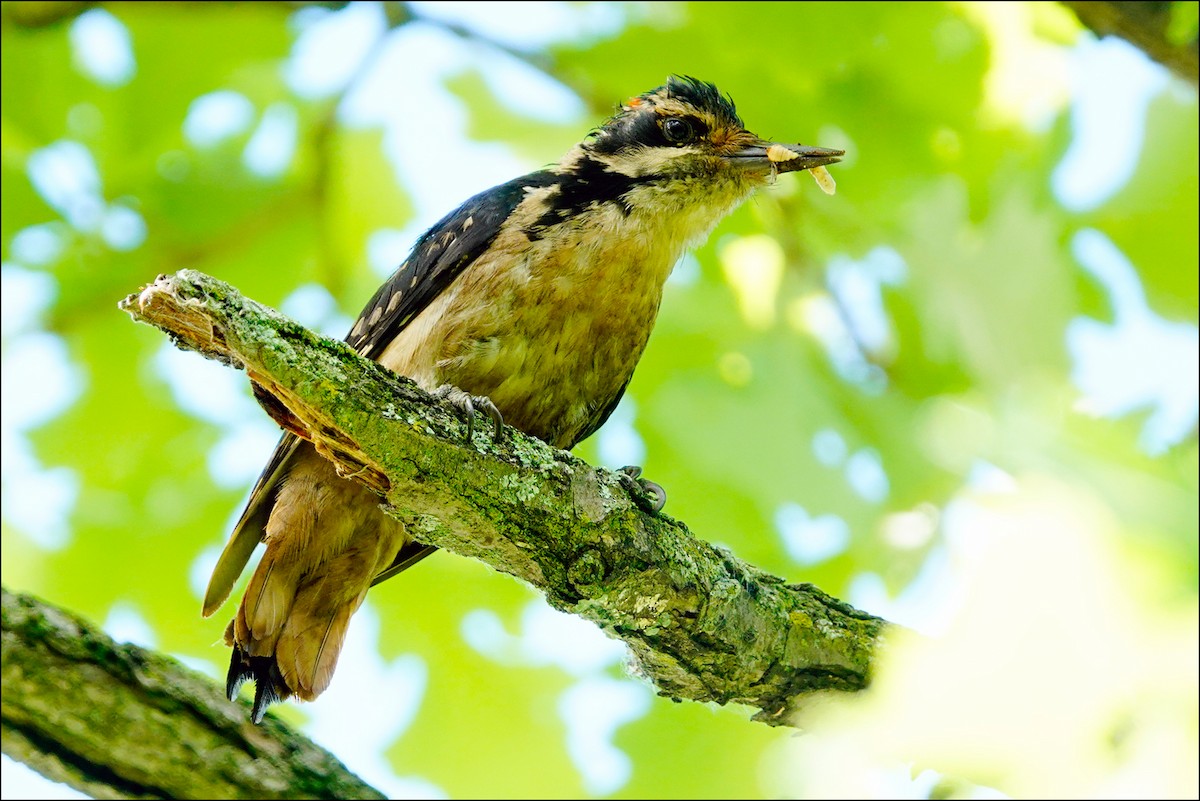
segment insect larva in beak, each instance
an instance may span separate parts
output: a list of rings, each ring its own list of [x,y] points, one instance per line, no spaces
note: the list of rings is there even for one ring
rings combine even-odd
[[[835,194],[836,188],[836,184],[832,176],[824,166],[810,168],[809,172],[823,192],[829,195]]]
[[[772,144],[767,151],[767,157],[770,162],[775,163],[789,161],[799,157],[799,154],[779,144]]]

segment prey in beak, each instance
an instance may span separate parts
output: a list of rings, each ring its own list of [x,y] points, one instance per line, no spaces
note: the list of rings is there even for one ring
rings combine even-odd
[[[728,158],[732,162],[753,169],[769,170],[772,177],[780,173],[809,170],[821,189],[827,194],[833,194],[837,186],[824,166],[837,163],[846,153],[842,150],[801,145],[783,144],[760,141],[738,151]]]

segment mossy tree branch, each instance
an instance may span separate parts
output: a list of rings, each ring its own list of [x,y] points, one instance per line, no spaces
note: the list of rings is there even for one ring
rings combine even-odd
[[[347,770],[338,760],[271,715],[261,727],[249,723],[248,701],[230,704],[217,684],[168,657],[130,645],[118,644],[86,621],[28,596],[2,591],[2,711],[0,729],[3,753],[95,798],[244,798],[249,799],[328,798],[386,798]]]
[[[749,704],[759,709],[758,720],[783,725],[807,693],[864,688],[886,622],[854,609],[809,585],[788,584],[693,536],[682,523],[643,510],[648,498],[632,498],[613,473],[598,469],[511,429],[496,443],[482,424],[468,447],[465,421],[404,379],[239,294],[228,285],[197,272],[181,271],[124,300],[121,308],[169,333],[177,345],[244,369],[271,395],[268,411],[286,426],[310,438],[344,473],[381,492],[385,509],[408,523],[415,537],[520,577],[542,590],[553,605],[591,620],[630,645],[639,671],[664,695],[677,699]],[[217,685],[162,655],[116,643],[84,621],[34,599],[3,592],[3,752],[96,798],[235,797],[382,797],[330,756],[269,715],[263,728],[252,726],[244,709],[227,703]]]
[[[747,704],[757,708],[759,720],[784,725],[805,694],[823,690],[859,690],[868,683],[872,653],[886,624],[808,585],[789,584],[692,535],[683,523],[646,511],[646,497],[633,498],[616,476],[510,428],[500,442],[493,440],[488,424],[477,424],[472,442],[466,442],[466,421],[411,382],[356,354],[347,345],[318,335],[203,273],[184,270],[126,298],[120,305],[136,319],[165,330],[178,346],[242,368],[270,395],[265,407],[282,425],[310,439],[341,472],[381,493],[385,510],[405,522],[416,539],[483,562],[537,586],[555,607],[591,620],[632,648],[636,669],[671,699]]]

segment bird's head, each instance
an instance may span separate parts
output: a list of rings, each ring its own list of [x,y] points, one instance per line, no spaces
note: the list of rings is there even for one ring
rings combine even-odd
[[[596,131],[580,148],[582,157],[602,162],[606,170],[652,184],[660,190],[694,194],[739,192],[743,197],[753,188],[766,183],[778,173],[812,169],[839,161],[844,152],[839,150],[766,141],[746,129],[731,98],[721,93],[714,85],[693,78],[672,76],[665,85],[626,101],[617,114]]]

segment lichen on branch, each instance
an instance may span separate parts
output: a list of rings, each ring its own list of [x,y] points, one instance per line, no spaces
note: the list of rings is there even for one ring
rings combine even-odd
[[[2,748],[7,755],[94,798],[372,798],[386,798],[347,770],[337,759],[271,715],[262,727],[250,723],[247,701],[231,704],[217,683],[166,656],[133,645],[117,643],[92,624],[40,600],[2,590]]]

